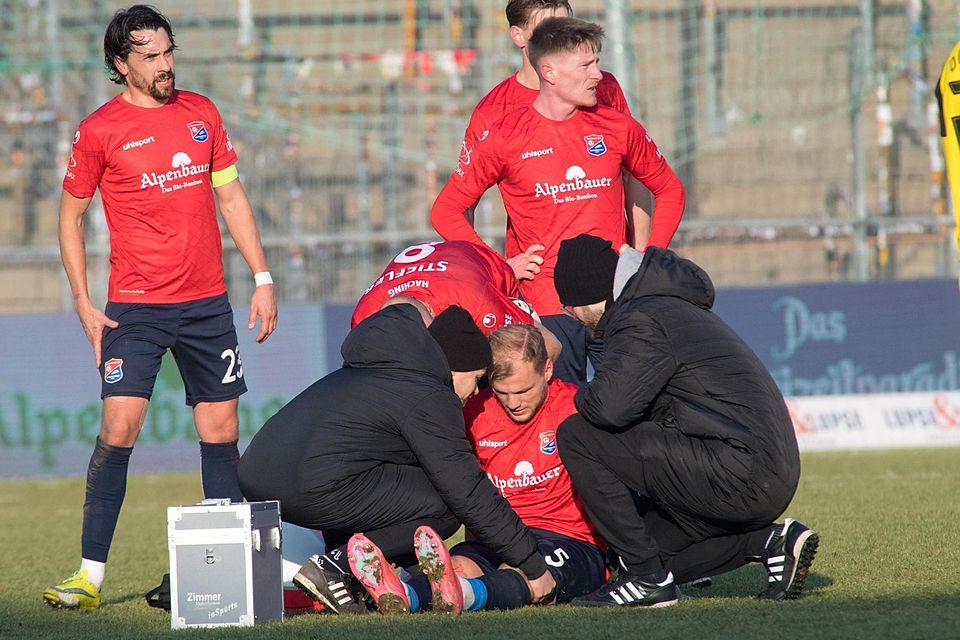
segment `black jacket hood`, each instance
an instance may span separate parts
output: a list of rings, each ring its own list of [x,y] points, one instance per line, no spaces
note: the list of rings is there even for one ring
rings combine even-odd
[[[656,247],[648,247],[643,255],[643,259],[637,271],[626,283],[622,292],[615,296],[618,303],[645,296],[670,296],[680,298],[704,309],[711,309],[715,299],[715,289],[709,277],[699,266],[669,250]]]
[[[452,384],[452,376],[445,356],[440,346],[429,333],[416,309],[408,304],[398,304],[387,307],[367,318],[350,331],[341,346],[344,368],[400,369],[425,373],[448,384]]]

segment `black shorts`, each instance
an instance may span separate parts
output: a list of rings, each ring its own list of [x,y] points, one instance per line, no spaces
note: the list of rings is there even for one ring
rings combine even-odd
[[[557,585],[557,603],[565,603],[577,597],[591,593],[602,586],[606,578],[606,568],[604,555],[598,547],[590,543],[545,530],[531,528],[530,530],[537,539],[539,548]],[[496,571],[502,561],[497,554],[484,545],[476,542],[465,542],[454,546],[450,551],[451,555],[458,555],[466,557],[476,562],[484,574]]]
[[[101,351],[102,361],[100,370],[102,381],[101,398],[116,396],[151,397],[164,354],[169,348],[175,360],[184,384],[186,405],[193,406],[200,402],[218,402],[237,398],[246,391],[232,309],[226,293],[212,298],[173,304],[107,303],[104,314],[120,324],[116,329],[104,329]]]

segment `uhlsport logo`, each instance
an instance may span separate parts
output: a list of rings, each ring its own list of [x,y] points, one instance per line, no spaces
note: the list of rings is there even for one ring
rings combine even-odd
[[[202,143],[206,141],[209,137],[203,121],[191,121],[187,126],[194,141]]]
[[[527,150],[521,154],[521,159],[535,158],[547,155],[550,155],[554,153],[553,147],[548,147],[548,148],[533,150]]]
[[[555,432],[551,430],[539,433],[539,439],[540,445],[539,450],[546,455],[552,455],[556,453],[557,449],[557,445],[555,436]]]
[[[605,154],[607,150],[604,141],[603,136],[598,134],[584,136],[584,139],[588,154],[595,156],[601,156]]]
[[[104,363],[104,381],[109,384],[113,384],[119,381],[123,378],[123,369],[122,371],[123,360],[118,358],[112,358]]]
[[[157,142],[154,136],[150,136],[137,140],[133,140],[129,141],[122,146],[122,151],[128,151],[132,149],[137,149],[149,144]]]

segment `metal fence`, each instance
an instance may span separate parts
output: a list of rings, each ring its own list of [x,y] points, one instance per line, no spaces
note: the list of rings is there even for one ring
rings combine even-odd
[[[644,123],[686,185],[689,204],[673,248],[699,262],[720,286],[953,276],[958,268],[931,91],[943,61],[958,36],[958,2],[650,0],[572,0],[578,16],[603,24],[609,33],[600,65],[613,70],[626,91],[634,115]],[[431,203],[455,164],[464,126],[477,99],[518,66],[519,55],[508,39],[502,0],[205,0],[160,2],[176,33],[178,85],[210,95],[220,107],[240,157],[241,174],[255,210],[282,301],[347,301],[355,299],[397,250],[412,242],[436,238],[427,218]],[[105,79],[100,48],[104,26],[120,3],[97,0],[0,0],[0,308],[8,312],[70,309],[69,297],[56,246],[56,211],[63,169],[75,125],[118,90]],[[87,220],[92,294],[102,301],[106,277],[107,238],[102,213],[94,206]],[[480,233],[496,247],[502,243],[505,214],[494,189],[477,210]],[[227,238],[225,259],[232,292],[241,297],[251,287],[248,271]]]

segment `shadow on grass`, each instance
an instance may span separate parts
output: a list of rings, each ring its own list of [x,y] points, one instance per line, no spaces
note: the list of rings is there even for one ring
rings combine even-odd
[[[757,596],[767,588],[767,576],[761,565],[749,565],[730,573],[714,577],[712,586],[704,588],[688,588],[683,591],[684,595],[695,598],[700,597],[711,597],[732,598]],[[814,594],[818,591],[834,585],[835,581],[832,577],[812,570],[806,578],[803,594],[808,595]]]
[[[828,578],[818,577],[818,587],[800,600],[787,602],[759,601],[747,595],[696,597],[669,608],[647,610],[614,608],[582,609],[564,606],[522,609],[518,611],[470,613],[454,619],[436,614],[393,617],[371,616],[336,616],[308,613],[251,628],[204,629],[203,640],[246,638],[286,640],[387,637],[391,640],[424,640],[458,638],[479,638],[528,640],[532,637],[567,638],[587,638],[630,637],[651,640],[685,637],[708,637],[712,640],[739,640],[768,637],[773,630],[779,636],[865,640],[879,638],[921,637],[930,638],[952,637],[960,623],[959,593],[863,598],[831,597]],[[133,593],[96,612],[83,613],[50,609],[37,602],[36,607],[23,603],[0,602],[0,639],[63,638],[86,640],[198,637],[192,631],[170,630],[170,614],[150,608]]]
[[[145,593],[141,594],[137,593],[131,593],[102,600],[104,606],[117,605],[134,601],[141,601],[146,605]]]

